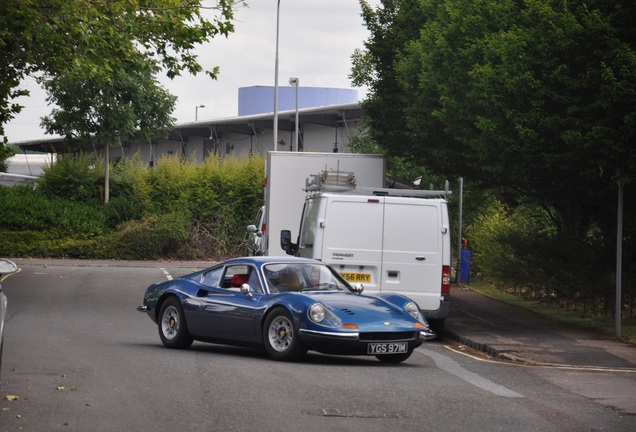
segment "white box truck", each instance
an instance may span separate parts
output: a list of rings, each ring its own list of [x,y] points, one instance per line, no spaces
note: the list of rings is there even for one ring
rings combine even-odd
[[[279,237],[282,229],[291,230],[293,235],[297,235],[305,197],[304,187],[308,176],[322,172],[353,173],[359,186],[381,188],[385,185],[386,169],[384,155],[341,153],[269,151],[267,158],[265,171],[265,204],[254,220],[254,224],[248,226],[248,254],[253,255],[283,256],[287,253],[280,247]]]
[[[295,236],[288,230],[281,231],[281,248],[289,254],[321,260],[331,265],[353,284],[362,283],[365,290],[373,292],[388,291],[404,294],[416,302],[438,336],[442,338],[445,319],[449,312],[451,270],[450,231],[446,197],[449,191],[435,191],[370,188],[340,188],[318,187],[308,191],[300,223],[299,235]]]

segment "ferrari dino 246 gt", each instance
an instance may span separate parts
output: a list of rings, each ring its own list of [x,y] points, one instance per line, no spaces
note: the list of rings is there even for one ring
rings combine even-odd
[[[415,303],[405,296],[392,293],[381,293],[371,296],[362,294],[362,285],[350,286],[339,273],[326,264],[313,260],[289,257],[251,257],[233,259],[179,278],[152,285],[147,289],[142,306],[137,309],[148,314],[157,325],[161,341],[168,348],[188,348],[194,340],[206,342],[264,348],[272,359],[287,361],[298,360],[309,350],[338,355],[371,355],[385,362],[403,362],[425,340],[435,337]]]

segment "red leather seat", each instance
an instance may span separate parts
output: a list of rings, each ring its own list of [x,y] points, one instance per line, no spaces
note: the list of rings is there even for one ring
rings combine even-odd
[[[244,274],[234,274],[232,277],[232,287],[242,287],[243,284],[247,283],[249,276],[250,275]]]

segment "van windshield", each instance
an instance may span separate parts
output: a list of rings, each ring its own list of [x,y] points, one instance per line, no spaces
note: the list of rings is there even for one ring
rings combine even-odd
[[[323,290],[350,291],[349,285],[332,269],[328,266],[323,264],[305,263],[277,263],[264,266],[264,274],[267,281],[270,292],[274,293],[289,292],[297,292]]]

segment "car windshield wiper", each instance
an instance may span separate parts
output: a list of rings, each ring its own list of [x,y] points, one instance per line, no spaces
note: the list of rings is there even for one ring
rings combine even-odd
[[[322,283],[318,285],[305,288],[304,287],[302,291],[324,291],[335,290],[339,291],[340,290],[336,284],[330,283]]]

